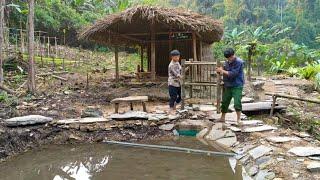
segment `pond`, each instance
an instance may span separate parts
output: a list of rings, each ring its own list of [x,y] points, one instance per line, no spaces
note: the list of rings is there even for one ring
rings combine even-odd
[[[73,180],[94,180],[117,179],[190,179],[216,180],[223,179],[225,180],[241,179],[241,173],[238,165],[235,174],[231,169],[227,157],[215,157],[197,154],[189,154],[180,152],[164,151],[156,150],[105,144],[101,144],[71,145],[52,145],[46,146],[38,150],[29,151],[2,163],[0,167],[0,176],[2,180],[64,180],[68,179]],[[205,150],[215,150],[203,144],[195,138],[189,137],[181,137],[173,140],[167,140],[143,142],[143,143],[194,148]]]

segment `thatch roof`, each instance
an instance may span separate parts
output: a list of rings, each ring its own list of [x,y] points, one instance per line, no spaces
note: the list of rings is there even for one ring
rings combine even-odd
[[[150,26],[151,22],[154,22],[155,30],[157,32],[195,32],[199,36],[201,40],[210,44],[220,40],[223,34],[223,27],[221,22],[206,16],[182,9],[175,9],[147,6],[139,6],[130,8],[122,12],[109,15],[86,28],[80,33],[79,38],[93,41],[98,43],[112,45],[117,44],[121,45],[126,44],[136,45],[134,44],[142,44],[150,39]],[[132,38],[132,34],[141,34]],[[146,36],[141,36],[142,32]]]

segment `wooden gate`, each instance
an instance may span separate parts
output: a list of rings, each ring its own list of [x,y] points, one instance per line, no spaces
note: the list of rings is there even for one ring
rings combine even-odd
[[[182,105],[183,109],[186,103],[190,105],[194,104],[205,103],[211,103],[217,107],[217,112],[220,113],[220,106],[222,90],[222,76],[216,73],[215,67],[220,66],[220,62],[215,62],[195,61],[182,59],[181,63],[182,69],[182,100],[183,98]]]

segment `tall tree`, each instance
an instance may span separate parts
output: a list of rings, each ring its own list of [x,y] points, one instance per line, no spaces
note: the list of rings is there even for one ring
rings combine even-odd
[[[29,6],[28,25],[28,46],[29,60],[28,79],[28,91],[32,93],[35,93],[36,88],[35,83],[35,74],[34,55],[34,0],[29,0]]]
[[[0,9],[1,7],[0,12],[0,85],[2,85],[4,80],[3,72],[3,68],[2,65],[3,67],[4,56],[3,52],[4,36],[4,12],[5,4],[5,0],[0,0]]]

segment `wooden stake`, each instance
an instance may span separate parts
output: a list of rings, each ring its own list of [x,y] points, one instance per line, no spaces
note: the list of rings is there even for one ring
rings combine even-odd
[[[34,0],[29,0],[29,7],[28,24],[28,28],[29,32],[28,36],[28,40],[29,48],[28,46],[29,60],[28,79],[28,89],[31,93],[35,93],[36,89],[35,80],[35,76],[34,57]]]
[[[151,24],[151,74],[152,80],[156,80],[156,76],[155,63],[156,59],[155,50],[156,52],[155,43],[155,25],[153,21]]]
[[[182,78],[180,84],[181,82],[181,99],[182,97],[181,105],[181,109],[184,110],[185,104],[185,73],[186,75],[185,70],[185,59],[182,59],[181,61],[182,73],[181,71],[182,75]]]
[[[198,61],[197,56],[197,52],[196,45],[197,47],[196,40],[196,36],[195,32],[192,32],[192,40],[193,54],[193,61]]]
[[[4,8],[2,8],[5,4],[5,0],[0,0],[0,85],[2,85],[4,80],[3,69],[2,65],[3,67],[4,56],[3,52],[4,38]]]
[[[116,81],[119,81],[119,69],[118,54],[118,46],[116,46],[115,49],[115,60],[116,70],[115,68],[116,72],[115,71],[116,74]]]
[[[143,67],[144,63],[143,60],[144,62],[143,57],[144,53],[143,49],[143,45],[141,45],[141,50],[140,48],[141,52],[140,55],[141,53],[141,63],[140,68],[141,72],[144,72],[144,65]]]
[[[221,100],[222,92],[222,88],[221,84],[222,76],[219,72],[217,75],[217,90],[216,94],[217,92],[216,96],[217,100],[216,102],[217,112],[218,114],[221,113]],[[221,67],[221,63],[220,60],[217,60],[217,67]]]

